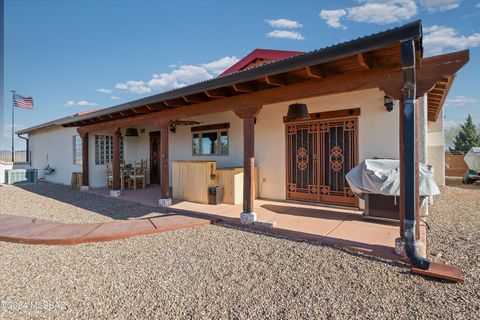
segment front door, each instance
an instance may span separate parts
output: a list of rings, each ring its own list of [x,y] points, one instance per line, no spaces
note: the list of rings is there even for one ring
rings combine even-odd
[[[160,134],[159,130],[154,132],[150,132],[150,184],[160,184]]]
[[[356,200],[345,179],[345,175],[357,164],[357,118],[341,118],[343,119],[286,123],[287,151],[287,199],[302,200],[356,206]]]

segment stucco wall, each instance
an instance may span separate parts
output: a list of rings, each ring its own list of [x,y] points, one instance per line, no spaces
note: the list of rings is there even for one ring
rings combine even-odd
[[[78,134],[75,128],[54,127],[41,130],[30,133],[29,136],[31,155],[31,167],[38,169],[39,178],[43,178],[47,181],[57,183],[69,185],[71,180],[71,172],[82,172],[82,165],[75,165],[73,161],[73,136]],[[52,175],[44,175],[43,169],[48,165],[56,170]]]
[[[445,185],[445,142],[443,128],[443,109],[438,116],[437,120],[434,122],[428,122],[427,129],[427,163],[433,166],[435,180],[438,185]]]
[[[387,112],[383,104],[384,93],[375,89],[344,94],[301,100],[307,104],[310,112],[317,112],[353,108],[361,108],[361,115],[359,119],[359,160],[374,157],[398,158],[399,152],[399,122],[398,105],[396,101],[393,112]],[[285,199],[285,182],[286,178],[285,165],[286,161],[285,140],[285,126],[283,119],[287,112],[289,104],[296,101],[292,101],[265,106],[258,116],[255,128],[255,162],[259,168],[260,196],[265,198],[280,199]],[[228,156],[192,156],[191,132],[190,127],[182,126],[177,127],[176,133],[169,132],[169,147],[170,161],[177,160],[216,160],[218,167],[243,166],[243,123],[232,111],[191,118],[204,124],[230,122],[229,136],[230,142]],[[60,167],[56,182],[69,184],[71,171],[81,171],[81,166],[73,166],[72,143],[72,137],[76,129],[62,128],[48,135],[62,141],[52,143],[51,138],[45,137],[43,143],[39,137],[32,139],[32,158],[45,160],[45,156],[38,155],[36,151],[48,145],[50,163]],[[149,159],[149,132],[159,130],[151,125],[138,127],[139,137],[124,137],[125,159],[127,163],[142,159]],[[108,132],[94,132],[89,135],[89,144],[90,186],[95,187],[103,187],[106,183],[106,165],[95,165],[95,155],[94,134],[108,134]],[[46,167],[46,161],[38,163],[38,168]],[[61,145],[62,152],[55,153],[57,145]],[[144,129],[144,134],[139,132]]]
[[[359,161],[372,157],[387,158],[399,158],[399,122],[398,105],[396,101],[393,112],[387,112],[384,106],[384,93],[376,89],[302,100],[308,105],[309,112],[317,112],[351,108],[362,108],[358,126],[359,130],[358,140],[359,146]],[[286,161],[285,130],[283,119],[287,112],[290,101],[267,106],[259,114],[255,128],[255,147],[256,163],[259,167],[260,197],[276,199],[285,199],[286,187],[286,174],[285,165]]]

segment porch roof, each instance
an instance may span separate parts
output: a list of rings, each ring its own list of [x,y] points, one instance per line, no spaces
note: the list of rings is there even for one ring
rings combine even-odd
[[[363,71],[369,69],[378,69],[388,67],[400,67],[400,41],[407,39],[415,39],[417,51],[417,59],[422,58],[422,28],[420,20],[392,29],[332,46],[261,65],[177,89],[111,107],[86,115],[57,122],[64,126],[86,126],[102,122],[160,112],[167,110],[211,101],[239,96],[316,79],[328,78],[340,74]]]

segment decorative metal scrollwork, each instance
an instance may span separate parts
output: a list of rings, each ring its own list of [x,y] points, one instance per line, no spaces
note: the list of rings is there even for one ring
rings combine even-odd
[[[337,147],[332,148],[330,152],[330,161],[331,169],[336,172],[339,172],[343,167],[344,158],[343,155],[343,151],[340,147],[336,146]]]
[[[297,150],[296,161],[297,159],[297,168],[302,171],[304,171],[308,166],[309,159],[308,158],[308,151],[306,148],[302,147]]]

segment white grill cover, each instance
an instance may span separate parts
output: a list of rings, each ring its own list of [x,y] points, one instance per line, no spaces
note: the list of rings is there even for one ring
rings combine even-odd
[[[469,151],[465,156],[464,159],[469,169],[475,171],[480,172],[480,147],[472,147]]]
[[[367,193],[391,196],[400,196],[400,190],[399,160],[385,159],[367,159],[356,166],[345,176],[353,193],[363,199],[363,195]],[[440,190],[434,180],[433,171],[428,165],[420,164],[420,195],[425,196],[436,195],[440,194]]]

